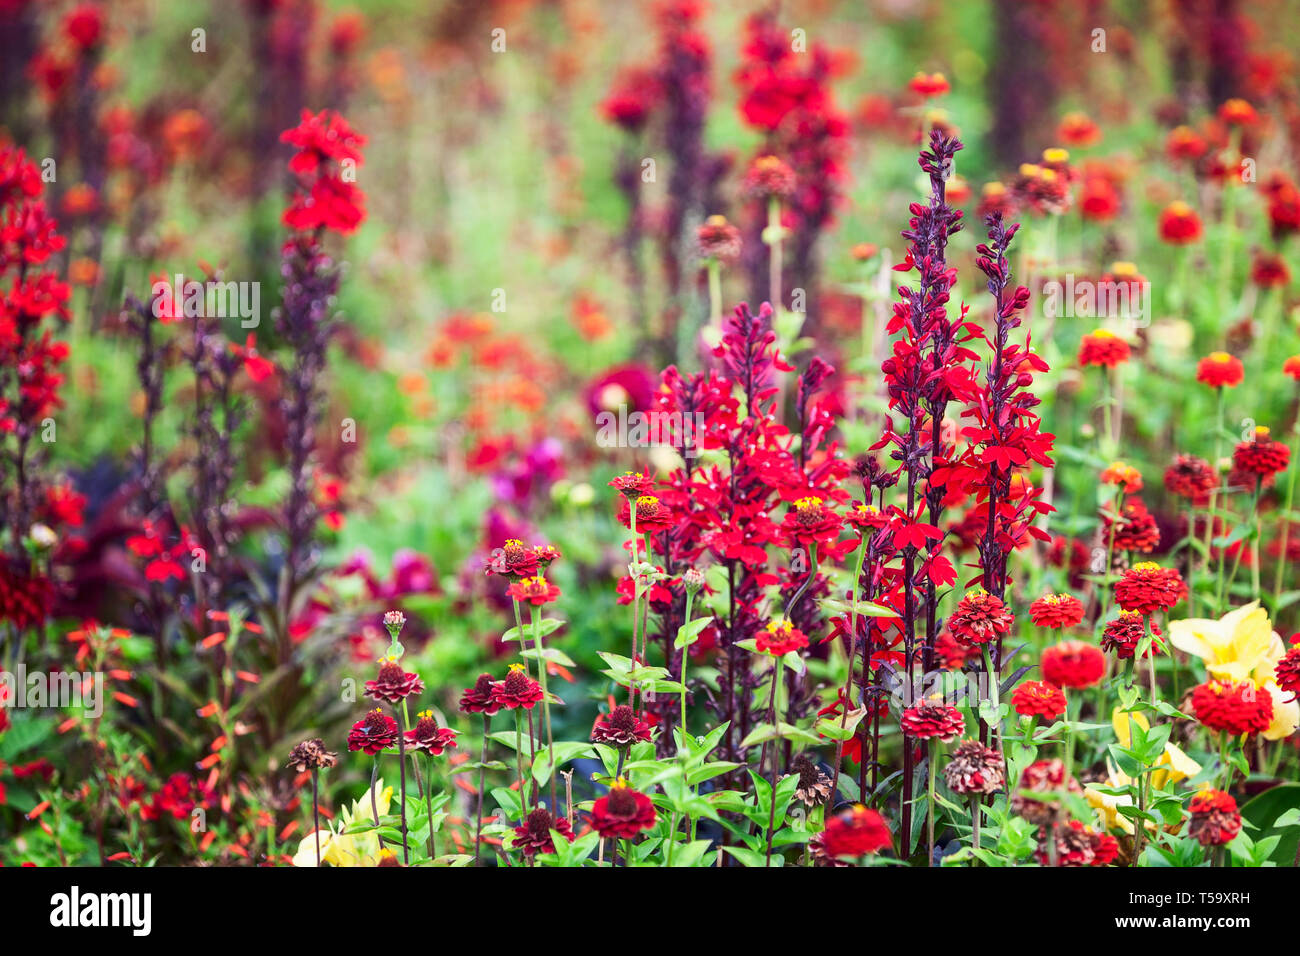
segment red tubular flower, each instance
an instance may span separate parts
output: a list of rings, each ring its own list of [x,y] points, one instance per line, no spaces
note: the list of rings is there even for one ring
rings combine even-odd
[[[1056,628],[1067,628],[1079,624],[1084,614],[1084,607],[1078,599],[1068,594],[1048,594],[1031,603],[1029,611],[1034,624],[1041,627]]]
[[[1267,689],[1258,687],[1251,681],[1236,682],[1225,679],[1214,679],[1193,688],[1191,696],[1193,712],[1197,719],[1208,728],[1236,735],[1262,732],[1272,724],[1273,706],[1271,694]]]
[[[591,733],[591,740],[596,743],[601,743],[617,747],[625,747],[637,742],[649,741],[651,737],[651,724],[639,718],[629,705],[617,705],[609,713],[598,715]]]
[[[1092,686],[1099,682],[1105,673],[1106,662],[1104,654],[1095,646],[1079,641],[1067,641],[1044,650],[1040,662],[1042,672],[1046,680],[1060,687],[1083,688]]]
[[[842,810],[828,819],[823,834],[823,848],[830,858],[851,857],[856,858],[877,853],[892,846],[892,835],[885,821],[878,812],[858,804]]]
[[[772,621],[757,636],[756,647],[759,652],[779,657],[792,651],[796,651],[808,646],[807,636],[789,621]]]
[[[1242,829],[1242,818],[1234,798],[1226,792],[1210,789],[1193,794],[1189,805],[1190,817],[1187,833],[1204,846],[1219,846],[1232,841]]]
[[[636,498],[636,530],[639,535],[648,533],[652,534],[662,532],[675,526],[675,520],[671,508],[655,495],[641,495]],[[631,528],[629,502],[625,499],[620,510],[619,519],[624,527]]]
[[[456,731],[440,727],[430,710],[418,712],[415,727],[405,733],[407,747],[435,756],[440,756],[446,748],[458,746],[455,741]]]
[[[354,724],[348,736],[348,751],[362,750],[371,756],[392,747],[397,743],[398,728],[395,720],[376,708],[368,713],[363,719]]]
[[[921,701],[912,707],[905,709],[900,717],[900,723],[905,735],[922,740],[937,739],[944,743],[958,738],[964,731],[964,718],[956,707],[928,701]]]
[[[542,700],[543,695],[540,684],[525,674],[523,665],[513,664],[504,680],[494,685],[492,690],[493,700],[496,705],[508,709],[520,708],[531,709]]]
[[[656,812],[652,802],[648,796],[631,788],[621,777],[610,788],[607,794],[599,798],[594,802],[591,814],[591,824],[605,839],[633,839],[641,832],[654,826],[656,822]]]
[[[559,587],[549,584],[545,578],[539,575],[531,577],[523,578],[510,584],[507,589],[507,595],[521,603],[540,606],[557,601],[561,593]]]
[[[491,716],[497,712],[500,706],[494,698],[494,682],[490,674],[481,673],[473,686],[465,689],[462,693],[459,703],[459,709],[465,714],[480,713]]]
[[[1187,594],[1186,585],[1177,569],[1167,569],[1154,562],[1141,562],[1126,570],[1115,586],[1115,598],[1120,607],[1127,611],[1134,611],[1147,615],[1170,609],[1181,601]]]
[[[1265,480],[1288,467],[1290,456],[1289,447],[1284,443],[1275,441],[1270,438],[1270,430],[1266,427],[1260,426],[1255,429],[1253,439],[1236,444],[1233,454],[1233,463],[1237,471]]]
[[[555,848],[550,830],[558,831],[568,842],[574,839],[572,828],[564,816],[553,816],[545,807],[539,807],[530,813],[523,824],[517,827],[514,832],[514,840],[511,848],[522,851],[526,857],[531,857],[538,853],[555,853]]]
[[[946,624],[954,637],[962,645],[975,645],[988,643],[1009,632],[1014,618],[1001,599],[980,588],[966,592]]]
[[[1224,351],[1216,351],[1201,359],[1197,367],[1197,381],[1212,387],[1236,387],[1244,380],[1244,367],[1241,360]]]
[[[1164,485],[1170,493],[1189,499],[1193,505],[1202,506],[1208,504],[1210,494],[1217,486],[1217,480],[1213,470],[1208,462],[1198,457],[1179,454],[1164,473]]]
[[[1143,614],[1136,611],[1121,610],[1117,618],[1107,623],[1100,644],[1103,651],[1114,651],[1118,659],[1124,660],[1132,659],[1135,655],[1137,646],[1146,635],[1146,627]],[[1153,621],[1150,625],[1152,641],[1144,657],[1148,658],[1163,651],[1160,628]]]
[[[329,109],[314,115],[304,109],[299,125],[282,133],[281,141],[296,147],[298,151],[289,161],[289,169],[297,176],[299,185],[283,215],[284,224],[303,233],[325,228],[344,234],[352,233],[365,218],[364,194],[355,184],[355,170],[364,162],[361,151],[366,142],[365,138],[351,129],[343,118]]]
[[[1091,333],[1083,335],[1078,355],[1078,361],[1081,367],[1097,366],[1113,368],[1130,360],[1131,350],[1127,342],[1109,330],[1098,329]]]
[[[405,672],[398,659],[394,657],[380,658],[379,674],[375,680],[367,681],[365,685],[365,695],[377,700],[395,704],[400,702],[410,695],[422,693],[425,685],[415,672]]]
[[[1096,831],[1077,820],[1070,820],[1050,830],[1044,826],[1039,833],[1039,845],[1036,851],[1036,858],[1041,865],[1049,865],[1052,857],[1045,842],[1050,839],[1056,841],[1055,858],[1057,865],[1065,867],[1105,866],[1114,862],[1118,856],[1119,848],[1118,841],[1111,835]]]
[[[1044,681],[1025,681],[1016,688],[1012,695],[1012,707],[1019,715],[1041,717],[1047,721],[1052,721],[1065,712],[1067,700],[1064,693],[1057,685]]]
[[[1182,201],[1175,201],[1162,210],[1159,217],[1159,233],[1162,240],[1172,245],[1183,245],[1193,243],[1199,240],[1203,232],[1203,226],[1200,218],[1190,205]]]

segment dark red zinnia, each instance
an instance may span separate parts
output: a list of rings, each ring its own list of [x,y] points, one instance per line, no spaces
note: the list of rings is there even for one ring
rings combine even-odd
[[[395,720],[378,709],[374,709],[354,725],[348,735],[348,751],[362,750],[368,754],[373,755],[390,748],[397,743],[398,728]]]
[[[957,738],[964,732],[964,720],[960,711],[955,707],[931,701],[922,701],[904,710],[900,718],[900,723],[904,733],[908,736],[922,740],[937,739],[943,742],[948,742]]]
[[[553,853],[555,849],[551,830],[555,830],[571,842],[574,837],[572,829],[566,818],[553,816],[545,807],[540,807],[530,813],[523,824],[515,828],[512,849],[521,850],[526,856],[530,857],[538,853]]]
[[[410,695],[420,693],[425,689],[422,681],[415,672],[405,672],[398,659],[390,657],[380,659],[378,677],[365,683],[365,695],[373,699],[395,704],[400,702]]]
[[[1014,619],[1000,598],[980,588],[976,588],[965,594],[946,623],[956,641],[965,645],[988,643],[1009,632]]]
[[[1242,818],[1234,798],[1226,792],[1211,789],[1201,791],[1193,795],[1189,804],[1190,818],[1188,826],[1188,834],[1204,846],[1218,846],[1228,843],[1238,835],[1242,826]]]
[[[1191,696],[1193,712],[1197,719],[1208,728],[1236,735],[1262,732],[1272,724],[1273,708],[1272,697],[1268,690],[1257,686],[1251,681],[1235,681],[1224,679],[1214,679],[1193,688]]]
[[[1286,469],[1289,463],[1290,451],[1285,443],[1275,441],[1270,438],[1270,430],[1266,427],[1261,426],[1256,428],[1253,437],[1236,445],[1233,454],[1234,467],[1240,472],[1262,479],[1270,478],[1275,474]]]
[[[493,701],[500,707],[511,709],[519,708],[530,709],[543,699],[543,695],[540,684],[527,676],[522,665],[514,664],[510,669],[505,679],[493,686]]]
[[[439,726],[431,711],[426,710],[419,713],[414,728],[406,732],[406,745],[411,748],[435,756],[441,755],[446,748],[458,746],[455,741],[456,731]]]
[[[1137,647],[1146,635],[1146,625],[1144,616],[1140,612],[1122,610],[1116,619],[1107,622],[1100,643],[1102,651],[1114,651],[1118,659],[1124,660],[1132,659],[1135,655]],[[1152,641],[1144,656],[1148,658],[1163,651],[1160,628],[1153,621],[1150,625]]]
[[[822,844],[827,855],[832,858],[847,857],[855,858],[876,853],[892,846],[892,835],[883,817],[877,812],[858,804],[840,811],[828,819],[822,835]]]
[[[651,725],[638,717],[629,705],[618,705],[611,712],[597,716],[590,738],[594,742],[619,747],[628,746],[635,742],[651,740]]]
[[[460,697],[459,708],[464,714],[481,713],[491,716],[497,712],[500,706],[495,700],[493,693],[495,683],[490,675],[486,673],[481,673],[473,686],[465,689]]]
[[[1208,503],[1210,494],[1217,486],[1217,479],[1213,470],[1207,461],[1191,455],[1178,455],[1166,470],[1164,476],[1164,483],[1167,490],[1173,494],[1188,499],[1195,505],[1204,505]]]
[[[673,528],[675,521],[671,509],[655,495],[641,495],[635,499],[636,531],[638,535],[661,532]],[[619,520],[626,527],[631,528],[631,504],[625,498],[620,511]]]
[[[1177,569],[1163,568],[1155,562],[1142,562],[1126,570],[1115,587],[1115,600],[1124,610],[1137,612],[1148,615],[1171,608],[1180,602],[1187,594],[1186,586]]]
[[[611,786],[608,793],[594,802],[591,814],[591,824],[605,839],[633,839],[639,833],[654,826],[656,821],[656,812],[650,797],[633,789],[621,779]]]

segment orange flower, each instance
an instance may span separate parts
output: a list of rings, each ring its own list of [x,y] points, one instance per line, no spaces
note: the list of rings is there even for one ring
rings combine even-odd
[[[927,99],[945,94],[950,91],[950,86],[944,74],[939,72],[928,74],[921,72],[917,72],[909,83],[909,89]]]
[[[1099,141],[1101,137],[1100,129],[1087,115],[1081,112],[1070,112],[1063,117],[1058,127],[1057,134],[1059,139],[1067,145],[1081,147],[1093,145]]]
[[[1223,103],[1220,107],[1218,113],[1219,119],[1230,125],[1244,126],[1253,124],[1258,120],[1258,115],[1252,105],[1244,99],[1232,98]]]
[[[1203,230],[1202,222],[1194,209],[1184,201],[1179,200],[1169,204],[1161,213],[1159,219],[1159,232],[1162,240],[1172,245],[1183,245],[1195,242],[1201,238]]]
[[[1111,331],[1104,329],[1098,329],[1091,333],[1084,335],[1081,341],[1078,359],[1080,365],[1084,367],[1093,366],[1101,366],[1113,368],[1129,360],[1131,353],[1128,343]]]
[[[1282,370],[1284,374],[1300,382],[1300,353],[1287,358],[1283,363]]]
[[[1141,474],[1137,469],[1123,462],[1117,461],[1107,466],[1100,474],[1101,481],[1105,484],[1122,486],[1124,493],[1129,494],[1140,491],[1144,485]]]

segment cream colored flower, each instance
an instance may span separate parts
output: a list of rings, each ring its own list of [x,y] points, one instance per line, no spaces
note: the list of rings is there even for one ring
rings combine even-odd
[[[351,834],[345,832],[352,824],[374,822],[369,790],[363,798],[353,803],[351,810],[341,809],[337,830],[325,829],[320,830],[321,862],[333,866],[376,866],[379,860],[379,848],[378,837],[374,832]],[[316,830],[305,836],[293,858],[294,866],[312,867],[316,866]],[[375,786],[375,800],[380,817],[388,812],[393,793],[393,787],[385,787],[380,779]]]

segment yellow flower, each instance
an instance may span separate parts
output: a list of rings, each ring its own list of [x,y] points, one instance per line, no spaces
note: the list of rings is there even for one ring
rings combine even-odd
[[[1174,744],[1167,743],[1164,751],[1158,760],[1150,776],[1151,786],[1161,789],[1196,775],[1202,767]],[[1131,819],[1120,813],[1119,808],[1133,805],[1132,799],[1125,795],[1105,794],[1091,786],[1085,786],[1084,795],[1088,802],[1097,812],[1098,818],[1108,830],[1119,829],[1131,836],[1135,831]],[[1125,712],[1115,708],[1112,713],[1112,724],[1119,746],[1126,748],[1131,746],[1133,725],[1149,731],[1149,723],[1141,713]],[[1104,785],[1110,788],[1124,787],[1136,782],[1107,760],[1108,777]],[[1148,829],[1154,828],[1153,824],[1148,823]]]
[[[353,803],[351,810],[341,809],[337,831],[327,828],[320,831],[321,861],[332,866],[376,866],[379,860],[378,838],[374,832],[351,834],[344,833],[351,824],[374,822],[369,790],[363,798]],[[312,867],[316,865],[315,830],[304,837],[293,859],[294,866]],[[375,786],[375,802],[381,818],[388,811],[393,793],[393,787],[384,787],[381,779]]]
[[[1170,622],[1170,642],[1178,649],[1202,659],[1210,676],[1238,681],[1250,680],[1259,688],[1267,689],[1274,702],[1273,722],[1263,735],[1267,740],[1279,740],[1293,734],[1300,725],[1300,702],[1294,699],[1283,701],[1286,696],[1277,688],[1275,666],[1287,650],[1282,638],[1274,631],[1266,612],[1256,601],[1229,612],[1219,619],[1194,619]]]

